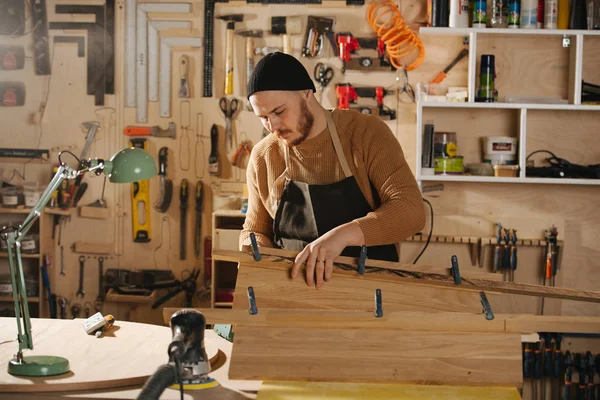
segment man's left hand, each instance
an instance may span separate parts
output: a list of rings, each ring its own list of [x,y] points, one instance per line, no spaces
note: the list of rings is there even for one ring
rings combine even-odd
[[[353,221],[335,228],[306,246],[295,258],[295,263],[292,269],[292,279],[296,278],[302,265],[306,262],[306,280],[309,287],[314,287],[316,282],[316,288],[322,287],[325,281],[331,280],[333,269],[333,262],[342,252],[347,246],[360,245],[364,244],[364,236],[358,223]]]

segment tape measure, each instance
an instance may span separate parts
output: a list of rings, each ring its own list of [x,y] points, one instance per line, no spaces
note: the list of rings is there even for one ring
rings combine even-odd
[[[204,72],[203,83],[203,97],[212,97],[213,70],[214,36],[214,22],[215,0],[206,0],[205,4],[204,15],[204,64],[203,68]]]

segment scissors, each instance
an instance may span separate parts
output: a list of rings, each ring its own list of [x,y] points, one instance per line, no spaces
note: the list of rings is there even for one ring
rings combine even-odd
[[[314,78],[320,85],[320,91],[323,91],[326,86],[330,83],[334,76],[334,72],[331,68],[320,62],[315,65],[314,74]]]
[[[233,147],[233,141],[231,125],[231,121],[233,117],[237,111],[239,106],[239,100],[235,99],[228,100],[225,96],[219,99],[219,106],[225,118],[226,122],[226,135],[228,136],[229,140],[230,149],[234,148]]]

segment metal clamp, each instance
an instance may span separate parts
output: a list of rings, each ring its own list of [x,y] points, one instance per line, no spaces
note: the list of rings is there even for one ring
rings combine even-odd
[[[364,275],[365,271],[365,265],[367,258],[367,246],[363,245],[360,252],[358,268],[358,272],[360,275]]]
[[[258,313],[258,309],[257,309],[255,296],[254,291],[252,286],[249,286],[247,290],[248,294],[249,308],[249,312],[251,315],[255,315]]]
[[[487,320],[492,320],[495,318],[488,300],[487,297],[483,291],[479,293],[481,302],[485,316]]]
[[[259,251],[257,241],[254,232],[251,232],[250,235],[251,242],[253,255],[255,261],[260,261],[261,259],[261,255]]]
[[[450,268],[450,272],[454,279],[454,281],[455,285],[459,285],[462,284],[462,280],[460,275],[458,262],[456,254],[455,256],[454,254],[451,258],[452,267]]]
[[[375,312],[374,314],[376,318],[380,318],[383,316],[382,303],[382,296],[381,289],[377,288],[375,292]]]

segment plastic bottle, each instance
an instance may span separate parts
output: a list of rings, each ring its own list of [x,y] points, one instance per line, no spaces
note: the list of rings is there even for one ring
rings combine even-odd
[[[450,0],[450,5],[449,26],[455,28],[465,28],[469,26],[469,0]]]
[[[560,29],[568,29],[569,19],[569,0],[558,0],[558,17],[557,28]]]
[[[533,29],[537,28],[537,20],[538,4],[537,0],[521,0],[520,9],[520,27],[522,28]]]
[[[520,22],[520,0],[510,0],[509,2],[508,13],[508,27],[511,28],[519,28]]]
[[[494,84],[495,78],[495,55],[484,54],[481,56],[480,71],[479,100],[482,102],[494,102],[494,90],[495,88]]]
[[[490,19],[491,27],[496,28],[503,28],[507,27],[507,21],[504,14],[504,0],[491,0],[490,15]]]
[[[545,4],[544,11],[545,9],[544,24],[544,29],[557,29],[558,15],[558,0],[545,0]]]
[[[487,20],[487,4],[485,0],[474,0],[473,15],[473,24],[472,24],[474,28],[486,28]]]

